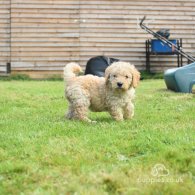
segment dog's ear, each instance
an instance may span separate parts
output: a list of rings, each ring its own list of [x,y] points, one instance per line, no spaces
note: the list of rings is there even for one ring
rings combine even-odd
[[[140,80],[140,72],[136,69],[134,65],[130,66],[132,67],[132,74],[133,76],[132,81],[132,85],[135,89],[138,85]]]
[[[105,77],[106,85],[108,85],[110,77],[110,72],[111,68],[110,65],[107,69],[106,67],[105,73]]]

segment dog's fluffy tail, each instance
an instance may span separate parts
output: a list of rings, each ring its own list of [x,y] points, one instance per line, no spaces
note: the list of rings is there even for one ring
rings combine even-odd
[[[64,80],[66,81],[77,76],[75,75],[79,73],[82,72],[82,70],[80,66],[76,63],[72,62],[74,63],[68,63],[64,68]]]

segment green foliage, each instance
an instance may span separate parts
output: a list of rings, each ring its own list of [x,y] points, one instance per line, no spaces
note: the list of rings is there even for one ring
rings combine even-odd
[[[11,75],[11,79],[14,80],[30,80],[29,76],[24,74],[17,74],[15,75]]]
[[[41,79],[34,79],[29,77],[28,75],[24,74],[13,74],[15,75],[5,76],[0,76],[0,81],[8,81],[17,80],[21,81],[19,80],[27,81],[31,80],[31,81],[35,80],[46,81],[61,81],[64,79],[59,75],[51,75],[50,77],[43,79],[45,78]]]
[[[64,114],[67,109],[67,102],[64,98],[64,83],[60,81],[13,81],[0,81],[0,89],[1,93],[0,100],[0,194],[95,194],[195,194],[195,166],[194,147],[195,115],[195,96],[191,94],[183,94],[167,91],[163,80],[143,80],[138,88],[135,103],[135,116],[131,121],[117,122],[113,121],[107,113],[90,113],[90,118],[97,121],[96,125],[77,121],[71,121],[64,119]],[[168,175],[153,174],[154,167],[159,164],[165,166],[168,171]]]
[[[51,75],[50,77],[43,79],[33,79],[28,76],[29,75],[21,74],[15,74],[17,75],[4,76],[0,76],[0,81],[4,81],[19,80],[25,80],[23,81],[28,80],[26,81],[30,80],[34,80],[49,81],[61,81],[63,80],[62,76],[58,75]],[[150,73],[146,71],[140,71],[141,73],[141,78],[145,80],[148,79],[163,79],[163,73]],[[81,75],[84,73],[80,73]]]
[[[54,75],[50,77],[45,79],[41,79],[39,80],[52,81],[63,81],[63,78],[58,75]]]
[[[141,71],[141,78],[145,80],[146,79],[163,79],[163,73],[150,73],[146,71]]]
[[[19,80],[25,80],[23,81],[27,80],[31,80],[29,76],[25,74],[14,74],[16,75],[4,76],[0,77],[0,81],[4,81]]]

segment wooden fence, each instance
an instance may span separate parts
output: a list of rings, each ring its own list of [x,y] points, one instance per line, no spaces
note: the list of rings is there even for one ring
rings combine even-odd
[[[5,72],[6,70],[6,65],[11,61],[10,44],[10,35],[11,37],[10,31],[11,33],[10,29],[11,25],[10,20],[10,7],[11,5],[9,0],[1,0],[0,3],[0,39],[0,72]]]
[[[147,25],[155,31],[161,28],[167,28],[171,29],[171,38],[183,38],[183,47],[186,52],[191,52],[195,54],[195,0],[176,0],[172,1],[166,0],[140,0],[136,1],[124,0],[120,1],[116,0],[92,0],[88,1],[82,0],[6,0],[0,0],[0,12],[2,17],[0,19],[0,63],[4,66],[7,62],[11,62],[12,71],[17,72],[22,71],[38,77],[43,73],[56,74],[61,73],[64,65],[71,61],[75,61],[84,66],[89,58],[99,55],[105,55],[134,63],[138,69],[145,69],[145,40],[153,37],[145,32],[138,25],[140,19],[145,15],[148,17]],[[151,64],[153,71],[162,71],[167,68],[177,66],[176,57],[172,56],[153,56]]]

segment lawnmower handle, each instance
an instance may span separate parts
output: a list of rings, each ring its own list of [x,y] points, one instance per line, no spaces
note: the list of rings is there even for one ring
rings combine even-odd
[[[143,23],[146,18],[146,16],[144,16],[140,22],[140,26],[142,26]]]

